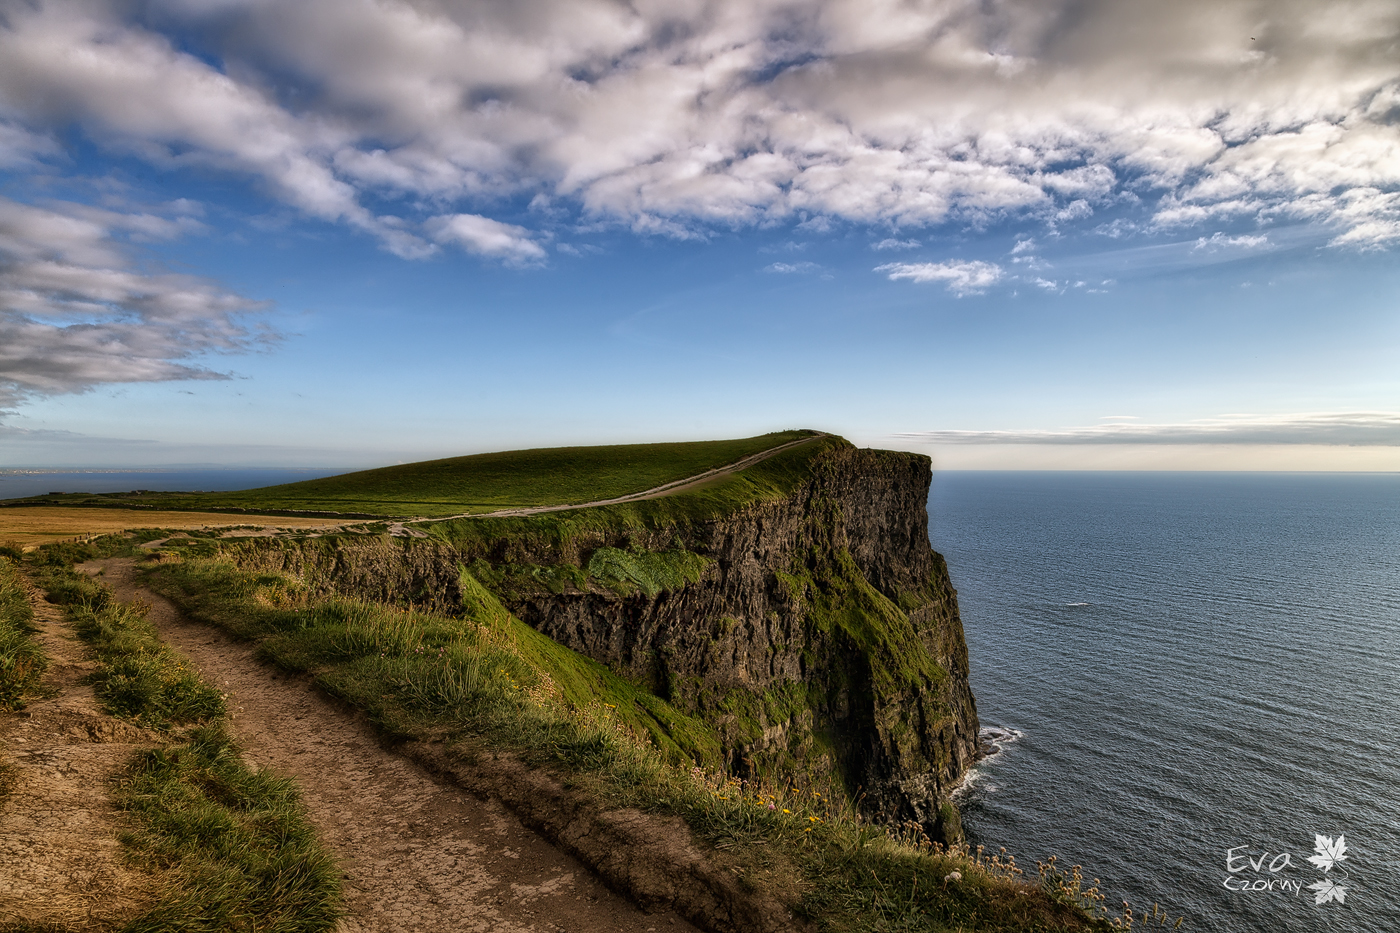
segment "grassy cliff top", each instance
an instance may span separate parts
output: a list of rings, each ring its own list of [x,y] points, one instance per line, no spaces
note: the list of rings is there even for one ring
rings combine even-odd
[[[136,506],[176,510],[236,509],[268,513],[304,511],[399,517],[411,516],[438,517],[525,507],[579,504],[631,495],[706,472],[790,442],[818,435],[812,431],[785,431],[737,440],[536,449],[491,453],[406,464],[238,492],[212,493],[157,492],[47,496],[11,501],[7,504]]]

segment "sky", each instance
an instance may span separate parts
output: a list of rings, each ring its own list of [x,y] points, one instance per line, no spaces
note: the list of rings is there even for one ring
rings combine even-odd
[[[0,0],[0,468],[192,465],[360,467],[510,448],[738,437],[804,426],[840,434],[860,445],[919,451],[945,469],[1400,470],[1400,0],[829,0],[478,0],[128,0]]]

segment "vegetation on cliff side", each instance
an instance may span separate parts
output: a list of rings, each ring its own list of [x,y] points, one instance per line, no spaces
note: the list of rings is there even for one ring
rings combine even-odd
[[[707,526],[754,506],[785,501],[833,461],[823,455],[851,447],[842,439],[822,435],[743,470],[663,498],[533,516],[455,519],[422,526],[429,538],[395,544],[373,525],[354,537],[232,543],[198,534],[171,540],[147,566],[150,582],[193,616],[255,642],[265,660],[311,676],[320,687],[360,710],[390,737],[436,743],[462,758],[502,752],[557,775],[601,804],[679,816],[714,859],[752,888],[775,891],[820,929],[837,931],[938,930],[1040,931],[1110,928],[1099,893],[1076,873],[1043,866],[1038,883],[1026,881],[1012,859],[933,844],[917,824],[875,825],[859,813],[839,773],[809,769],[781,753],[742,780],[726,767],[735,729],[751,738],[826,701],[812,683],[780,679],[766,690],[716,693],[698,707],[694,689],[674,703],[525,625],[497,598],[518,589],[648,599],[701,581],[713,561],[698,545]],[[832,668],[836,691],[848,700],[861,690],[891,696],[938,685],[949,677],[924,644],[910,613],[937,594],[906,591],[897,577],[893,599],[867,581],[843,543],[836,504],[813,500],[813,518],[789,564],[771,580],[816,634],[857,654],[856,666]],[[456,569],[445,582],[454,602],[432,610],[332,595],[342,548],[377,542],[397,554],[416,554]],[[249,559],[285,547],[300,549],[298,560],[325,580]],[[916,744],[896,702],[877,725],[895,745]],[[817,732],[810,739],[833,761],[852,737]],[[84,546],[72,544],[61,559],[76,559]],[[942,716],[935,701],[918,716]]]
[[[1025,881],[1011,859],[932,845],[916,826],[880,827],[862,818],[843,795],[783,782],[738,781],[713,766],[717,746],[709,727],[519,622],[467,572],[463,576],[463,612],[455,617],[340,598],[314,598],[292,578],[241,571],[220,557],[189,557],[152,564],[150,581],[194,617],[221,626],[258,643],[263,656],[288,669],[310,673],[323,688],[361,710],[392,737],[444,743],[450,754],[470,756],[485,750],[509,752],[532,766],[552,770],[607,805],[679,816],[711,851],[749,885],[782,891],[795,909],[825,931],[929,930],[1050,931],[1108,928],[1096,891],[1069,874],[1049,870],[1038,884]]]

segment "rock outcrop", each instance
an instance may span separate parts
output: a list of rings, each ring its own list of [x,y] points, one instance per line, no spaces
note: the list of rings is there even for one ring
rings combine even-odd
[[[926,506],[931,470],[927,456],[859,449],[834,439],[808,463],[806,476],[784,497],[752,502],[722,517],[644,525],[600,522],[555,535],[477,535],[471,542],[374,538],[243,545],[240,562],[296,574],[316,588],[450,609],[460,597],[457,580],[461,566],[491,588],[517,617],[557,641],[614,669],[715,728],[731,773],[840,787],[871,817],[886,822],[916,821],[936,839],[952,842],[961,832],[948,795],[977,756],[978,725],[957,601],[943,559],[929,547]]]

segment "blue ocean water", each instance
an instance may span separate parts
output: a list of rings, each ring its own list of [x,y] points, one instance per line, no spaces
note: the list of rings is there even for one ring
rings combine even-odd
[[[967,473],[936,473],[930,499],[931,541],[947,558],[959,598],[971,659],[971,677],[983,726],[1007,730],[1000,752],[979,765],[961,800],[971,841],[1011,852],[1032,877],[1036,861],[1052,854],[1101,880],[1110,904],[1163,905],[1190,930],[1237,932],[1400,930],[1400,474]],[[1345,858],[1316,863],[1318,837],[1345,837]]]
[[[0,470],[0,500],[45,494],[49,492],[79,492],[96,493],[123,492],[141,489],[164,491],[235,491],[335,475],[347,471],[339,469],[284,468],[207,468],[203,469],[133,470],[70,470],[36,471]]]

